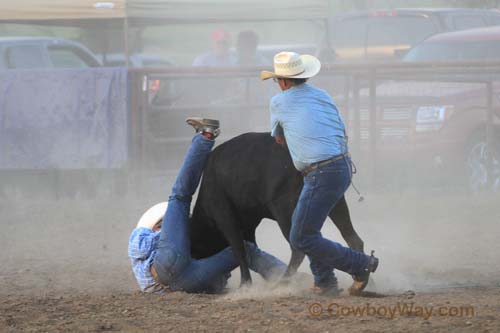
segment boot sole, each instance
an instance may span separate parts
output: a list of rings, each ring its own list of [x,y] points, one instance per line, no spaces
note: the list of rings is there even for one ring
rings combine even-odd
[[[201,118],[189,117],[191,118],[186,118],[186,122],[197,129],[205,127],[211,127],[218,128],[220,124],[219,120]]]

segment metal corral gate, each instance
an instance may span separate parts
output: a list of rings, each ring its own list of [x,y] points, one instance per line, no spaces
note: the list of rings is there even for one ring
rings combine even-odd
[[[489,185],[498,180],[498,142],[500,107],[500,62],[441,62],[437,63],[348,64],[324,65],[321,74],[311,82],[333,95],[347,125],[351,152],[361,172],[360,179],[367,185],[388,184],[387,178],[383,176],[387,164],[401,166],[418,184],[421,180],[418,171],[436,167],[446,168],[450,162],[459,177],[463,177],[462,169],[466,169],[469,156],[460,154],[474,139],[482,142],[482,179]],[[269,116],[268,105],[270,97],[278,91],[272,81],[261,82],[258,78],[261,67],[234,68],[208,68],[178,67],[170,69],[143,69],[131,71],[132,151],[131,166],[142,183],[148,178],[176,172],[192,135],[192,130],[183,124],[184,118],[192,115],[222,119],[222,134],[219,143],[239,134],[250,131],[268,131]],[[454,150],[456,157],[447,158]],[[421,162],[425,167],[415,168]]]

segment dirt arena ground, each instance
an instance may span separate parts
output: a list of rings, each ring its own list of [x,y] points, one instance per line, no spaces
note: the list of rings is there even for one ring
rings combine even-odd
[[[364,240],[367,250],[375,249],[381,264],[369,289],[388,296],[381,298],[350,297],[346,294],[333,298],[316,296],[310,293],[311,278],[303,274],[290,286],[277,286],[265,283],[256,276],[254,286],[248,290],[238,290],[239,273],[234,271],[227,294],[221,295],[196,295],[173,293],[161,296],[140,294],[137,289],[126,254],[128,237],[142,211],[160,199],[149,196],[131,197],[123,200],[49,199],[42,196],[28,198],[18,193],[10,193],[0,201],[2,231],[0,235],[0,332],[30,331],[40,332],[75,331],[89,332],[112,331],[203,331],[384,332],[420,331],[429,332],[500,332],[500,223],[500,195],[471,196],[443,191],[427,193],[367,193],[364,203],[357,203],[354,195],[350,194],[348,199],[356,228]],[[273,221],[264,221],[258,230],[257,239],[260,246],[286,261],[290,250]],[[323,229],[325,236],[339,240],[339,234],[329,222]],[[347,289],[351,278],[338,272],[340,286]],[[299,270],[308,272],[308,261]]]

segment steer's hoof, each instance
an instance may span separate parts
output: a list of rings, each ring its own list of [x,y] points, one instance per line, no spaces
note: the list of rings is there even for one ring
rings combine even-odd
[[[292,281],[292,277],[290,276],[283,276],[280,280],[279,278],[278,284],[283,286],[287,286],[290,285]]]
[[[252,280],[250,279],[251,280],[247,280],[243,281],[243,279],[240,283],[240,289],[248,289],[252,287]]]

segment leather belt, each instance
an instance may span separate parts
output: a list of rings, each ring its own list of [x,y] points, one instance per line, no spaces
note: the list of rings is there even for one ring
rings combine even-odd
[[[329,159],[318,162],[313,163],[308,166],[301,171],[304,176],[306,175],[312,171],[320,167],[330,164],[334,162],[342,159],[346,157],[349,157],[349,153],[344,153],[346,154],[337,155]]]

